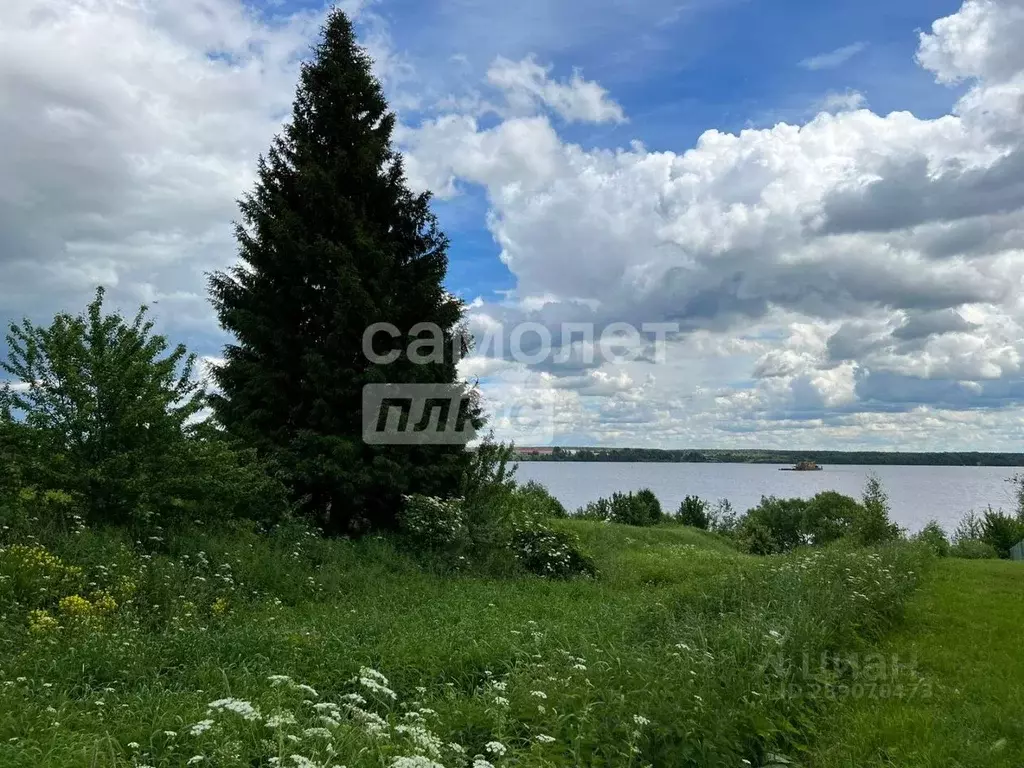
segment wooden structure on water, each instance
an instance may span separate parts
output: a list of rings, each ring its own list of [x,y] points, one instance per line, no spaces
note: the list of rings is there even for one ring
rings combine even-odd
[[[780,468],[781,471],[820,471],[824,468],[816,463],[817,462],[807,460],[809,461],[801,461],[791,468]]]

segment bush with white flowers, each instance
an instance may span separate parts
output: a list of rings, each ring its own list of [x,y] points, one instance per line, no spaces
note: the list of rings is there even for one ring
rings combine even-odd
[[[419,545],[430,548],[445,548],[457,542],[467,532],[462,499],[445,499],[417,494],[403,497],[404,505],[399,517],[400,524],[403,531],[414,538]]]

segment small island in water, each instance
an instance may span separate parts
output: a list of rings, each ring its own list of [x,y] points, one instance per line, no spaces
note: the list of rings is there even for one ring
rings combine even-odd
[[[798,462],[794,467],[785,467],[779,469],[782,471],[820,471],[824,468],[816,463],[816,462],[808,460]]]

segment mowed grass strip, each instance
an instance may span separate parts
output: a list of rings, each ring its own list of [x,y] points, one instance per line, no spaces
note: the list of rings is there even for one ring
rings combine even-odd
[[[861,696],[847,698],[822,733],[819,750],[811,764],[816,768],[866,768],[872,766],[894,766],[920,768],[1018,768],[1024,765],[1024,562],[946,560],[938,561],[915,598],[908,603],[906,624],[883,645],[884,656],[905,661],[911,669],[900,672],[883,687],[861,689]]]

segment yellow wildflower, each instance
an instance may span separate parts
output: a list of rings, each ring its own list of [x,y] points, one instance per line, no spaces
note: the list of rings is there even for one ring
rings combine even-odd
[[[61,613],[73,617],[89,617],[94,611],[94,606],[87,599],[77,595],[73,595],[61,599],[59,603],[59,609]]]
[[[56,619],[45,610],[33,610],[29,616],[29,629],[32,634],[46,634],[55,631],[60,628]]]
[[[212,604],[211,609],[214,614],[219,615],[226,613],[229,607],[228,601],[224,598],[220,597]]]
[[[99,615],[107,615],[112,613],[116,610],[118,606],[115,600],[108,594],[101,592],[95,595],[92,607],[95,613]]]

